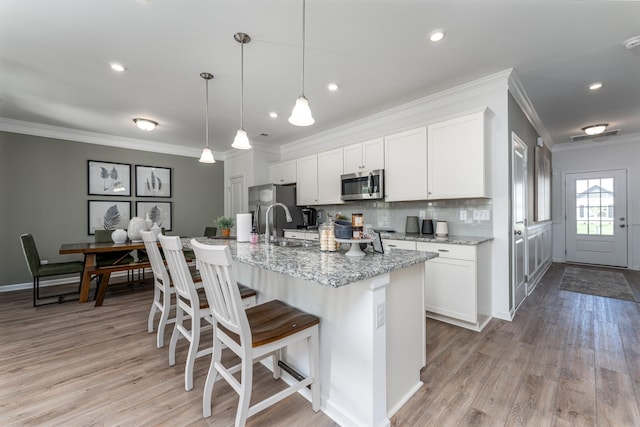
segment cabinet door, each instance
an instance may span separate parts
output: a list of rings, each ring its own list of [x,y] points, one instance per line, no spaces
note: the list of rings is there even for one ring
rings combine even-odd
[[[343,172],[343,148],[337,149],[317,154],[317,181],[318,185],[317,196],[317,204],[340,204],[344,203],[341,199],[341,176]]]
[[[433,124],[428,126],[428,199],[443,199],[488,197],[488,188],[485,173],[485,115],[483,111]]]
[[[475,267],[476,263],[470,261],[438,257],[425,262],[425,310],[435,313],[473,323],[477,322],[476,275]]]
[[[288,184],[295,183],[297,178],[296,173],[297,169],[296,164],[296,160],[292,160],[284,162],[275,164],[271,166],[271,182],[275,184]]]
[[[363,160],[363,151],[362,153],[363,145],[359,143],[343,147],[343,169],[345,174],[356,173],[362,171],[364,167]]]
[[[318,204],[318,170],[317,155],[313,155],[297,159],[296,164],[296,180],[297,184],[296,189],[297,205],[314,205]]]
[[[383,239],[383,246],[389,248],[390,253],[394,248],[399,249],[412,250],[416,250],[416,242],[414,241],[405,240]]]
[[[362,153],[364,164],[364,170],[371,170],[384,169],[385,165],[384,160],[384,138],[378,138],[378,139],[367,141],[362,144]]]
[[[385,155],[385,201],[427,200],[427,152],[426,127],[416,129],[384,137]]]

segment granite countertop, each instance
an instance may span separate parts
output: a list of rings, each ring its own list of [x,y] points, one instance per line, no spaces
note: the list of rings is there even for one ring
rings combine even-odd
[[[335,252],[321,252],[318,243],[308,243],[303,244],[298,240],[287,240],[292,243],[301,245],[294,247],[283,247],[272,244],[268,245],[263,242],[256,244],[202,237],[197,237],[196,240],[202,243],[216,245],[225,245],[229,247],[232,257],[235,261],[327,286],[338,287],[397,270],[420,263],[438,256],[438,253],[394,249],[390,254],[380,254],[372,252],[369,247],[364,257],[349,257],[345,255],[346,250],[339,250]],[[191,239],[183,237],[183,242],[187,248]]]
[[[493,237],[462,236],[450,235],[446,237],[437,237],[434,235],[425,235],[417,233],[416,234],[408,233],[399,233],[395,232],[391,233],[387,232],[381,232],[381,239],[390,239],[423,242],[443,243],[465,245],[478,245],[493,240]]]
[[[446,237],[437,237],[434,235],[425,235],[417,233],[414,234],[410,233],[405,233],[381,231],[380,233],[382,239],[390,239],[423,242],[443,243],[465,245],[478,245],[493,240],[493,237],[465,236],[450,235]],[[317,230],[311,229],[308,230],[304,229],[284,229],[284,231],[290,231],[317,232]]]

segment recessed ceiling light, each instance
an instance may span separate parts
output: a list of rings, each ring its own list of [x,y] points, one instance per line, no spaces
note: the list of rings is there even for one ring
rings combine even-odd
[[[598,125],[593,125],[582,128],[583,131],[588,135],[596,135],[600,134],[604,132],[608,126],[608,124],[596,124]]]
[[[439,30],[435,30],[430,33],[429,37],[432,42],[437,42],[443,39],[445,35],[445,34],[444,30],[438,29]]]
[[[635,36],[633,37],[628,39],[623,42],[623,46],[627,49],[630,50],[635,48],[640,45],[640,36]]]
[[[122,72],[126,70],[126,69],[122,64],[113,62],[114,63],[110,63],[110,65],[111,69],[118,72]]]
[[[334,83],[329,83],[328,86],[327,86],[330,91],[337,91],[339,87],[338,84]]]
[[[604,84],[601,82],[595,82],[589,85],[589,90],[590,90],[594,91],[602,88]]]
[[[274,119],[278,117],[278,113],[276,112],[270,112],[269,115],[271,118],[275,118]]]
[[[152,120],[141,118],[137,118],[133,119],[133,121],[137,126],[140,129],[146,131],[150,131],[154,129],[158,124],[158,123]]]

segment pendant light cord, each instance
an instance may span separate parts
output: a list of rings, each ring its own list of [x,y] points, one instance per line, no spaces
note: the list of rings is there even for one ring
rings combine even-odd
[[[206,97],[205,95],[206,100],[206,104],[205,108],[206,114],[206,129],[205,133],[206,137],[206,147],[209,148],[209,126],[208,122],[209,112],[209,100],[208,93],[209,95],[208,86],[208,79],[205,79],[206,85]]]
[[[303,0],[302,9],[303,18],[302,21],[302,80],[301,95],[304,96],[304,87],[305,65],[305,43],[306,45],[305,38],[306,40],[305,33],[306,35],[305,26],[305,19],[306,15],[305,10],[306,9],[305,4],[305,0]]]
[[[244,47],[244,41],[245,40],[241,41],[241,129],[245,130],[244,129],[243,123],[244,109],[243,107],[244,103],[244,67],[243,63],[244,59],[244,55],[243,51]]]

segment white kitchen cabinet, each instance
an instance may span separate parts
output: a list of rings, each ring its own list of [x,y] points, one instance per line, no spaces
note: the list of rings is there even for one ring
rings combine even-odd
[[[275,184],[289,184],[296,183],[297,177],[297,173],[296,160],[290,160],[284,162],[273,164],[270,169],[271,182]]]
[[[340,197],[341,193],[341,178],[343,167],[343,153],[342,148],[340,148],[300,158],[296,160],[297,205],[343,204],[343,202]]]
[[[416,250],[416,241],[405,240],[383,239],[383,248],[389,248],[391,252],[393,249],[397,249]]]
[[[416,129],[387,136],[384,138],[385,154],[385,201],[427,200],[427,127],[421,127]]]
[[[296,192],[297,204],[298,206],[309,205],[314,205],[318,204],[318,169],[317,154],[316,154],[296,159],[296,184]]]
[[[317,230],[284,230],[284,237],[287,238],[299,240],[308,240],[319,241],[319,235]]]
[[[465,245],[425,242],[417,242],[416,246],[417,250],[439,253],[438,257],[425,262],[425,309],[428,317],[471,329],[479,331],[487,324],[491,317],[490,258],[490,243],[485,243],[478,245]]]
[[[343,165],[343,173],[346,174],[380,169],[384,169],[384,138],[378,138],[373,140],[368,141],[343,147],[343,154],[344,158]]]
[[[485,117],[486,107],[482,110],[429,125],[427,139],[428,152],[427,156],[428,164],[428,199],[449,199],[489,197],[489,191],[487,167],[488,153],[485,145],[487,128]]]

